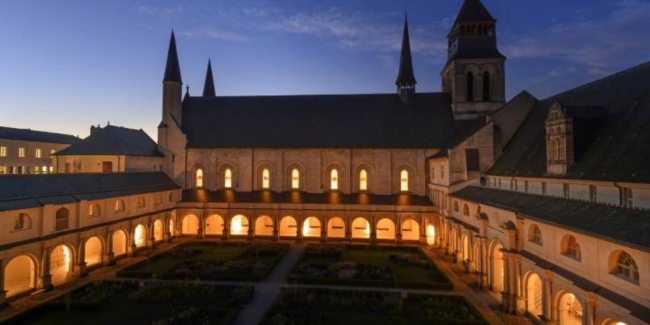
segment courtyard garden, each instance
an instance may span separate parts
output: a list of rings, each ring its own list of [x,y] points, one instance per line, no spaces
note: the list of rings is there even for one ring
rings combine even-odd
[[[453,289],[450,281],[425,254],[420,247],[405,246],[335,245],[326,245],[310,244],[290,273],[287,281],[296,283],[392,287],[412,288],[436,290],[449,290]]]
[[[271,243],[248,243],[190,242],[174,248],[169,251],[153,256],[117,272],[117,277],[149,279],[186,280],[237,281],[261,281],[271,272],[275,265],[279,261],[289,248],[289,244]]]
[[[52,301],[40,305],[2,323],[3,324],[20,324],[43,325],[48,324],[83,325],[87,324],[100,325],[128,324],[139,325],[203,325],[214,324],[223,325],[230,324],[253,296],[255,289],[251,286],[217,286],[201,284],[200,281],[191,283],[139,283],[135,281],[97,281],[89,284],[66,294]]]
[[[344,325],[349,324],[404,325],[408,324],[465,325],[487,325],[487,323],[476,310],[463,297],[451,295],[411,295],[404,297],[398,293],[367,291],[349,291],[318,289],[302,289],[292,288],[283,291],[273,306],[266,314],[261,325]]]

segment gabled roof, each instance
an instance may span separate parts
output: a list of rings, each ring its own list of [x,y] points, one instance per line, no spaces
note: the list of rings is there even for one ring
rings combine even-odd
[[[392,94],[272,96],[236,97],[189,97],[183,101],[183,128],[188,138],[188,148],[444,148],[452,146],[465,131],[453,117],[449,96],[444,93],[417,93],[409,105],[402,103],[398,95]]]
[[[169,45],[165,71],[163,81],[170,81],[182,83],[179,60],[178,57],[175,38],[174,32],[172,31]]]
[[[0,176],[0,211],[24,209],[43,206],[47,204],[63,204],[77,202],[81,200],[93,200],[105,198],[171,190],[180,188],[166,174],[158,172],[149,173],[118,173],[96,174],[89,173],[69,174],[23,175],[6,175]]]
[[[62,156],[67,155],[114,155],[137,156],[164,156],[158,151],[157,144],[142,130],[129,129],[127,128],[109,125],[96,131],[82,141],[56,153],[56,155]]]
[[[496,21],[485,7],[480,0],[465,0],[458,14],[456,19],[456,23],[461,22],[483,22],[487,21],[494,22]]]
[[[76,143],[82,141],[77,137],[70,135],[55,133],[39,131],[28,129],[24,129],[5,127],[0,127],[0,139],[16,140],[23,141],[43,142],[48,143],[71,144]]]
[[[553,177],[546,175],[545,121],[551,106],[556,100],[570,108],[569,113],[583,119],[586,117],[599,119],[597,127],[593,127],[592,123],[582,128],[589,133],[586,137],[576,133],[574,146],[581,151],[574,164],[570,166],[566,175],[560,178],[650,183],[650,114],[650,62],[550,97],[536,103],[497,161],[487,173],[491,175],[539,177]]]

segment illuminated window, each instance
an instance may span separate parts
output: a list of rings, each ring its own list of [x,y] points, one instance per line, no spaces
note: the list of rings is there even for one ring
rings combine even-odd
[[[48,173],[49,168],[47,167],[49,166],[42,166],[42,173],[44,174]]]
[[[38,148],[36,149],[35,150],[35,158],[41,158],[42,156],[42,150]]]
[[[291,188],[294,189],[299,189],[300,187],[300,173],[298,169],[294,168],[291,172]]]
[[[55,154],[56,150],[55,149],[51,149],[50,151],[50,155],[51,155]]]
[[[262,171],[262,188],[265,189],[269,189],[270,187],[270,173],[269,169],[265,168]]]
[[[19,147],[19,153],[18,151],[19,157],[20,158],[24,158],[25,156],[25,148],[21,147],[20,149]]]
[[[621,252],[617,260],[616,269],[615,267],[614,273],[631,281],[635,283],[639,283],[639,271],[636,263],[630,254],[625,252]]]
[[[199,188],[203,187],[203,170],[200,168],[196,170],[196,184],[195,184],[197,188]]]
[[[115,205],[115,211],[117,212],[121,212],[125,210],[125,205],[124,201],[120,200],[116,200]]]
[[[368,179],[368,175],[366,170],[365,169],[361,169],[359,175],[359,190],[362,191],[367,191],[368,189],[368,183],[367,185]]]
[[[531,225],[529,236],[529,241],[539,245],[543,245],[543,240],[541,230],[537,225]]]
[[[224,187],[227,188],[232,188],[232,170],[228,168],[224,172]]]
[[[581,253],[579,244],[576,239],[575,237],[569,235],[566,239],[565,249],[564,247],[563,255],[570,257],[579,261],[581,260]]]
[[[330,189],[333,190],[338,190],[339,188],[339,177],[338,170],[336,169],[332,169],[330,173]]]
[[[403,170],[400,171],[400,191],[405,192],[409,191],[409,175],[408,171],[403,169]]]
[[[0,157],[6,157],[7,155],[7,147],[5,146],[0,146]]]

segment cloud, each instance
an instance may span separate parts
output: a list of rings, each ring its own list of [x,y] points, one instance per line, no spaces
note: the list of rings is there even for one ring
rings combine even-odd
[[[206,28],[202,29],[199,29],[183,31],[179,32],[179,34],[190,38],[199,39],[203,39],[208,38],[226,41],[230,41],[241,42],[250,40],[246,36],[239,34],[227,31],[220,30],[215,28]]]
[[[186,8],[182,6],[170,7],[160,7],[142,5],[136,8],[138,12],[152,16],[155,16],[167,18],[180,14],[186,11]]]

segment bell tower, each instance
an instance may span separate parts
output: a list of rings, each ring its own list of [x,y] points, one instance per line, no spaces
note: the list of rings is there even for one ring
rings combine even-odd
[[[450,95],[455,118],[460,119],[472,118],[484,115],[501,107],[505,102],[505,56],[500,53],[497,47],[496,21],[479,0],[465,0],[448,36],[448,61],[441,74],[442,80],[442,91]]]

